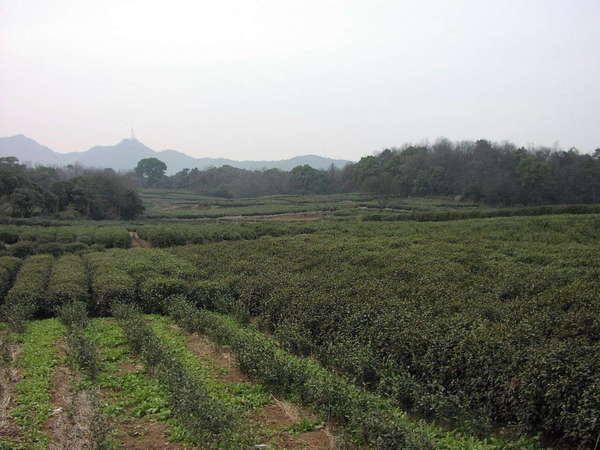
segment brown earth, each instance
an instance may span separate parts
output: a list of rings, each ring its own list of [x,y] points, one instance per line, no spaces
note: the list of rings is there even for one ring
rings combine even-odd
[[[135,231],[130,231],[129,234],[131,238],[131,247],[134,248],[152,248],[152,246],[150,242],[141,239]]]
[[[119,433],[118,437],[123,444],[123,448],[134,450],[156,450],[160,449],[169,450],[175,450],[184,449],[185,447],[177,443],[169,442],[167,438],[167,433],[168,427],[164,424],[143,419],[127,421],[119,426]]]
[[[97,437],[96,430],[100,431],[99,425],[103,422],[98,412],[94,393],[88,390],[74,391],[73,387],[81,376],[64,364],[67,349],[64,339],[55,344],[60,363],[54,369],[51,394],[52,410],[51,415],[44,427],[44,431],[50,435],[49,450],[68,450],[89,449],[93,448]]]
[[[306,211],[308,212],[292,213],[270,214],[246,216],[242,215],[233,216],[226,216],[216,217],[215,220],[242,221],[277,221],[281,222],[298,221],[317,221],[330,216],[330,214],[326,214],[320,211]]]
[[[302,417],[309,417],[314,418],[314,414],[309,411],[291,403],[273,398],[273,402],[259,410],[249,413],[249,419],[259,431],[272,430],[271,436],[266,436],[265,439],[281,448],[291,449],[306,448],[313,450],[326,450],[334,448],[334,439],[328,427],[298,434],[291,433],[286,428],[298,421]],[[218,379],[225,383],[246,383],[251,381],[236,365],[235,356],[226,348],[208,340],[204,335],[186,333],[186,341],[188,350],[195,354],[216,367],[224,369],[224,373],[219,375]]]

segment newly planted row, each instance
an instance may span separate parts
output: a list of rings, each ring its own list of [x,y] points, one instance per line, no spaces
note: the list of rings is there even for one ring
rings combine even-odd
[[[344,379],[308,360],[293,356],[280,349],[275,342],[257,332],[237,327],[231,322],[216,314],[203,310],[199,310],[186,300],[180,299],[172,299],[167,310],[176,322],[188,330],[206,334],[219,343],[231,346],[235,353],[241,369],[255,379],[275,387],[285,394],[298,396],[302,402],[319,410],[329,418],[345,426],[354,439],[367,445],[383,449],[425,449],[434,447],[425,436],[412,432],[407,425],[407,419],[403,412],[393,408],[389,402],[359,389]]]
[[[235,409],[212,394],[207,385],[203,381],[192,376],[171,350],[162,343],[160,339],[145,322],[143,317],[134,306],[115,303],[112,308],[113,314],[121,326],[133,351],[139,354],[149,368],[155,371],[156,375],[168,391],[172,413],[198,442],[212,441],[233,431],[239,424]]]

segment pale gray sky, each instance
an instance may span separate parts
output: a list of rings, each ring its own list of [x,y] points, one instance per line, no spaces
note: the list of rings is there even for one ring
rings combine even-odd
[[[112,144],[127,136],[132,124],[139,139],[154,149],[173,148],[194,156],[228,157],[236,159],[278,159],[306,153],[353,159],[385,147],[437,138],[510,140],[518,144],[575,146],[586,152],[600,146],[600,0],[445,0],[384,1],[272,0],[258,1],[0,0],[0,137],[22,133],[58,151],[82,151],[94,145]]]

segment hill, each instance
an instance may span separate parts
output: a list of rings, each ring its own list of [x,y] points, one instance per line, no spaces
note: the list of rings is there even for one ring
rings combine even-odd
[[[59,165],[78,164],[89,167],[105,168],[109,167],[118,170],[132,170],[140,159],[151,157],[155,157],[166,163],[168,167],[168,174],[173,174],[185,168],[195,168],[202,169],[227,165],[238,168],[251,170],[272,169],[290,170],[294,167],[307,164],[316,169],[327,169],[332,164],[337,167],[342,167],[351,162],[344,160],[337,160],[316,155],[305,155],[283,160],[267,161],[256,161],[251,160],[241,161],[219,158],[195,158],[175,150],[155,151],[136,139],[124,139],[115,145],[109,146],[96,146],[86,151],[81,152],[61,153],[56,152],[23,135],[0,138],[0,156],[15,156],[22,162],[29,164]]]

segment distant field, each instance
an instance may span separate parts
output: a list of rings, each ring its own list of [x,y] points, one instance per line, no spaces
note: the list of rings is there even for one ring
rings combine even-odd
[[[231,200],[197,196],[189,192],[144,191],[149,216],[130,222],[69,221],[39,218],[0,226],[0,387],[9,394],[1,412],[0,448],[23,449],[48,447],[146,448],[152,441],[166,448],[250,448],[260,443],[275,448],[326,448],[349,445],[359,448],[466,449],[592,449],[600,432],[600,267],[597,256],[600,245],[600,215],[589,205],[493,209],[445,198],[376,199],[362,194],[318,196],[281,196]],[[317,220],[307,222],[301,211],[319,211]],[[180,220],[190,211],[201,214]]]

